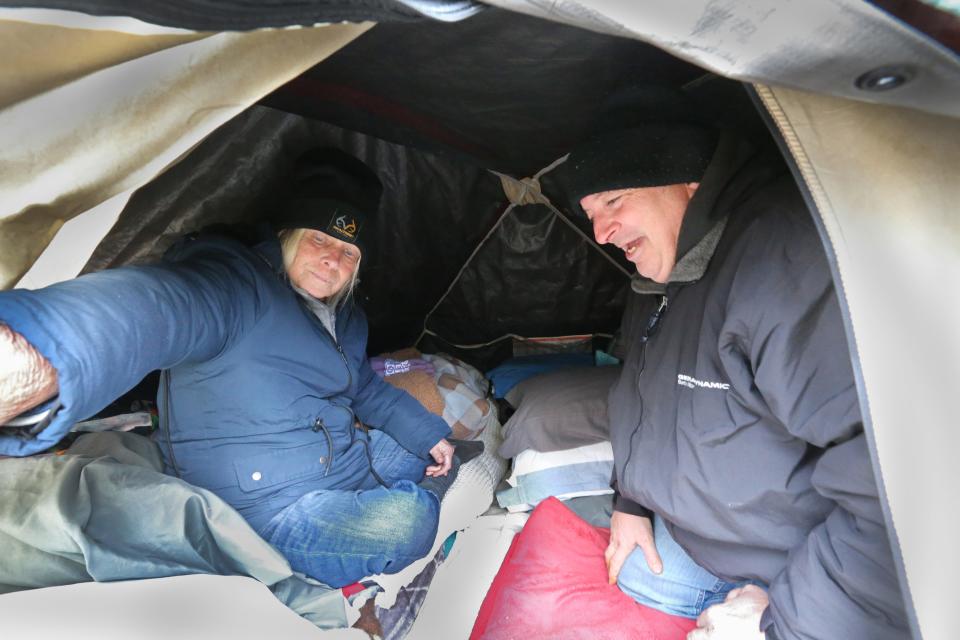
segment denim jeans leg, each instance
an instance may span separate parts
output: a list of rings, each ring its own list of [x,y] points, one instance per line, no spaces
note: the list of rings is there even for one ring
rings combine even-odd
[[[663,612],[688,618],[695,618],[708,606],[722,600],[725,595],[737,585],[723,580],[713,575],[695,563],[671,537],[663,521],[659,516],[654,516],[654,533],[655,543],[663,564],[663,573],[658,576],[649,569],[642,551],[638,548],[633,551],[626,561],[619,575],[618,584],[622,591],[640,603]]]
[[[430,550],[437,532],[439,504],[435,496],[418,488],[411,480],[398,480],[389,488],[379,486],[364,490],[322,490],[308,493],[274,517],[259,533],[287,558],[293,569],[334,587],[342,587],[367,576],[382,573],[396,573],[423,556]]]
[[[428,461],[411,453],[405,449],[391,437],[382,431],[374,429],[369,432],[370,439],[369,447],[374,469],[383,481],[390,487],[399,480],[409,480],[415,483],[423,479]],[[359,488],[373,488],[379,484],[371,473]]]

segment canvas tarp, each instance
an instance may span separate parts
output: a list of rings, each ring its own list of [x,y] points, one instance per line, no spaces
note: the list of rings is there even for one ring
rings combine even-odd
[[[271,90],[309,68],[369,28],[372,24],[345,24],[288,31],[180,35],[162,34],[138,35],[14,21],[9,14],[0,14],[0,59],[19,61],[21,72],[7,75],[0,101],[0,139],[5,140],[0,156],[0,287],[8,288],[18,281],[66,221],[123,192],[146,183],[215,129]],[[47,42],[74,41],[71,56]],[[35,78],[21,71],[35,65],[40,71]]]
[[[834,258],[835,280],[845,313],[860,399],[878,478],[885,493],[892,547],[901,557],[905,575],[900,584],[912,599],[919,630],[924,638],[949,638],[955,635],[952,577],[960,566],[960,554],[954,538],[960,524],[956,489],[960,484],[960,435],[953,401],[960,376],[960,299],[956,294],[960,273],[960,218],[956,214],[960,185],[953,172],[960,163],[960,123],[956,119],[883,105],[873,105],[786,89],[759,87],[761,97],[780,130],[825,231],[825,245]]]
[[[804,90],[858,100],[905,106],[952,116],[960,116],[960,67],[956,52],[938,43],[911,25],[905,24],[875,5],[863,0],[768,0],[764,2],[717,2],[710,0],[688,0],[684,2],[623,2],[619,0],[568,0],[546,3],[535,0],[488,0],[491,5],[567,23],[609,34],[643,40],[725,77]],[[887,68],[903,74],[909,81],[901,86],[885,85],[875,92],[862,88],[865,73]],[[957,17],[945,11],[938,16],[942,23],[952,24],[953,41],[957,41]],[[912,6],[921,2],[904,2]]]

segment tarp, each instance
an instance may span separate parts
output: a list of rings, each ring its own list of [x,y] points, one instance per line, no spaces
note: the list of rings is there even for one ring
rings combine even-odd
[[[834,262],[835,280],[843,307],[865,426],[882,492],[894,554],[903,556],[901,586],[916,609],[914,623],[924,638],[949,638],[955,635],[951,578],[960,566],[960,552],[954,540],[960,524],[956,487],[960,487],[960,441],[955,400],[960,371],[960,295],[960,216],[955,215],[960,189],[952,168],[960,165],[960,120],[905,109],[867,104],[784,89],[760,88],[758,92],[780,131],[822,227],[825,245]]]
[[[4,142],[0,158],[0,287],[11,287],[26,272],[64,222],[129,189],[143,185],[215,129],[275,87],[300,73],[365,31],[370,25],[335,25],[322,28],[192,36],[149,35],[139,36],[0,19],[0,59],[19,61],[0,98],[0,137]],[[63,40],[76,43],[67,56],[63,50],[46,43]],[[36,65],[40,72],[35,80],[25,71]]]

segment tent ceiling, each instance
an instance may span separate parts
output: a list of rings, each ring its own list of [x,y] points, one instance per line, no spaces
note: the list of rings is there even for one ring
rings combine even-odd
[[[380,24],[337,53],[263,99],[262,104],[304,115],[405,145],[466,156],[482,166],[514,175],[531,175],[568,151],[597,117],[606,96],[626,86],[648,83],[682,86],[705,72],[652,46],[634,40],[600,34],[492,8],[468,20],[457,23]]]

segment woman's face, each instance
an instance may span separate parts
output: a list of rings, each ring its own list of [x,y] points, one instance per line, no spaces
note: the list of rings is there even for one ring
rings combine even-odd
[[[360,249],[352,244],[346,243],[317,230],[307,229],[303,234],[297,247],[296,255],[286,271],[293,284],[316,298],[326,299],[340,291],[350,280],[358,266],[360,255]]]

